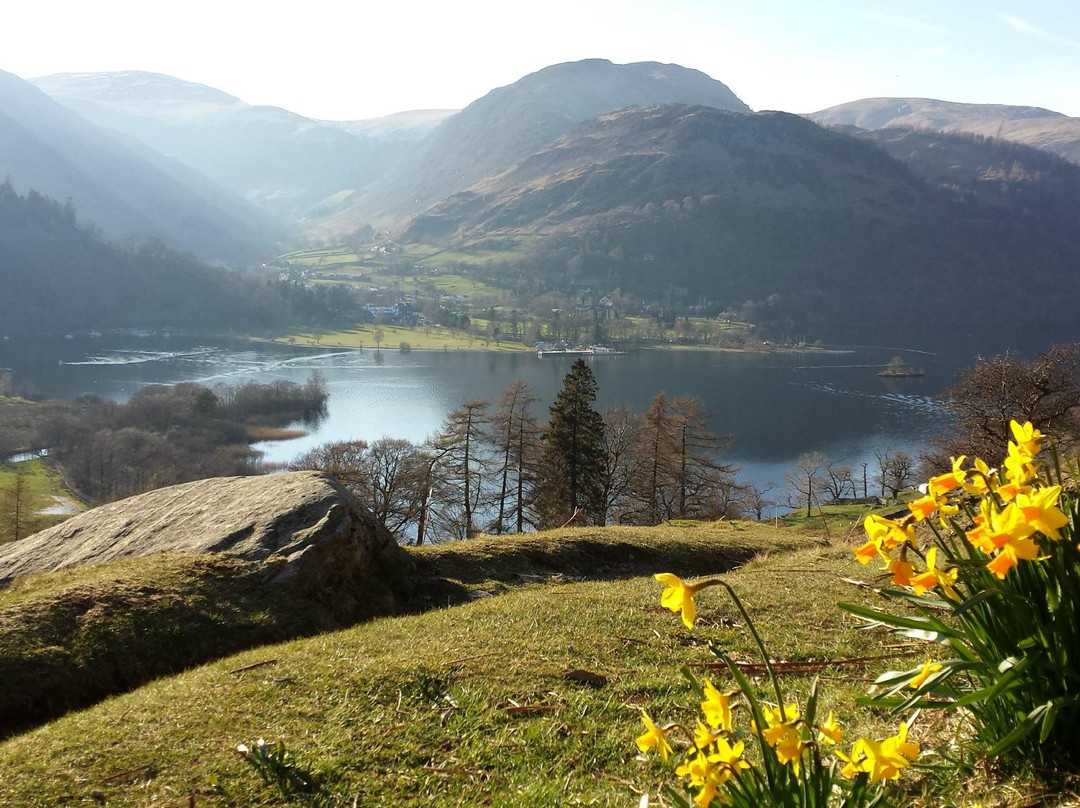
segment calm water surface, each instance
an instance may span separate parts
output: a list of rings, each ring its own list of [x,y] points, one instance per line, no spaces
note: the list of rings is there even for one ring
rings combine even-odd
[[[319,351],[163,338],[99,338],[30,344],[0,343],[0,367],[13,367],[18,380],[31,381],[48,397],[71,398],[87,392],[122,401],[145,385],[191,381],[203,383],[286,380],[304,382],[316,368],[326,376],[330,395],[327,415],[302,439],[258,445],[268,462],[284,462],[326,441],[389,436],[421,440],[437,431],[446,414],[467,398],[497,398],[512,380],[525,379],[537,397],[537,411],[543,417],[560,389],[571,358],[538,358],[531,353],[514,354],[323,349]],[[873,462],[875,449],[916,451],[947,422],[935,398],[955,380],[956,369],[969,363],[969,357],[947,358],[889,348],[860,348],[848,353],[748,355],[695,351],[645,350],[618,357],[595,357],[588,360],[599,384],[598,406],[627,403],[642,412],[660,390],[672,397],[689,394],[702,400],[713,417],[713,430],[735,436],[726,459],[742,468],[739,478],[759,484],[782,483],[784,473],[803,452],[817,451],[848,463]],[[875,375],[897,353],[927,373],[924,377],[888,380]]]

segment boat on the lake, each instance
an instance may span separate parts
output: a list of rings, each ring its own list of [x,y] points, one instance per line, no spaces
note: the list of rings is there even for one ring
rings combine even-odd
[[[542,358],[546,356],[601,356],[624,355],[628,352],[605,346],[596,345],[587,347],[559,347],[544,343],[537,344],[537,355]]]

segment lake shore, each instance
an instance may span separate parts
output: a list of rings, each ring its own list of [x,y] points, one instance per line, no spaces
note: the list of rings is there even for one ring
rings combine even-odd
[[[361,350],[408,352],[413,351],[461,351],[507,353],[529,353],[535,351],[534,347],[515,341],[497,341],[471,336],[463,332],[439,327],[423,329],[386,325],[382,326],[368,325],[345,330],[324,333],[308,332],[271,337],[247,337],[250,341],[258,343],[272,343],[291,347],[316,349],[335,348],[350,348]],[[656,341],[620,345],[620,350],[633,351],[693,351],[761,355],[777,354],[808,355],[841,355],[854,353],[853,349],[810,346],[785,346],[771,345],[747,347],[737,347],[706,344],[691,344]],[[382,331],[382,339],[377,343],[375,338],[375,331]]]

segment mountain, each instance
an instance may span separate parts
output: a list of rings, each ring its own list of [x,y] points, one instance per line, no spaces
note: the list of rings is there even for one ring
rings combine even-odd
[[[59,199],[71,198],[80,212],[111,237],[142,239],[156,237],[175,247],[191,251],[204,258],[234,261],[249,260],[272,241],[272,225],[265,215],[185,168],[135,143],[131,147],[46,96],[41,90],[12,74],[0,71],[0,178],[8,175],[23,192],[31,189]]]
[[[1014,145],[1015,159],[980,138],[940,134],[894,147],[905,159],[892,158],[868,133],[855,137],[786,113],[736,113],[701,106],[667,105],[626,109],[588,120],[516,165],[434,205],[407,225],[404,238],[454,246],[458,254],[479,239],[502,240],[523,252],[519,260],[489,270],[533,290],[620,286],[629,293],[660,300],[676,291],[688,300],[707,298],[727,309],[743,308],[779,333],[807,330],[834,338],[875,335],[885,340],[899,327],[909,342],[923,342],[957,330],[990,332],[1001,321],[1053,329],[1052,310],[1059,310],[1063,327],[1075,322],[1061,296],[1080,294],[1079,169],[1058,158]],[[1055,289],[1055,296],[1025,297],[1016,290],[1016,272],[1023,272],[1025,288]],[[944,170],[966,149],[967,175]],[[938,166],[911,154],[943,155]]]
[[[10,181],[0,182],[0,328],[6,337],[113,328],[177,328],[218,333],[279,327],[292,323],[326,322],[342,304],[341,296],[330,290],[306,290],[299,286],[210,266],[151,241],[133,249],[103,242],[94,232],[78,225],[73,204],[61,205],[33,190],[21,197]]]
[[[946,132],[966,132],[1018,142],[1050,151],[1075,163],[1080,163],[1080,119],[1038,107],[958,103],[919,98],[871,98],[850,102],[812,113],[807,117],[821,125],[855,126],[865,129],[878,129],[890,127],[920,128]]]
[[[459,113],[444,120],[419,146],[412,157],[380,178],[327,222],[329,229],[346,232],[367,221],[383,219],[404,220],[441,199],[526,158],[540,148],[580,123],[597,115],[625,107],[664,103],[702,104],[723,109],[749,111],[726,85],[701,72],[674,65],[646,62],[618,65],[599,58],[550,66],[507,86],[493,90]]]
[[[56,100],[105,128],[134,137],[160,152],[173,157],[233,191],[271,211],[298,219],[309,215],[312,207],[338,194],[348,194],[372,181],[386,166],[399,158],[403,150],[453,111],[422,111],[366,121],[338,123],[310,119],[280,108],[250,105],[220,90],[160,74],[135,71],[103,73],[58,74],[34,79],[34,83]]]

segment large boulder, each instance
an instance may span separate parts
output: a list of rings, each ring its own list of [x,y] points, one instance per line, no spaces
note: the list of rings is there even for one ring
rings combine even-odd
[[[337,482],[321,472],[296,472],[261,476],[207,479],[161,489],[89,510],[57,526],[17,542],[0,546],[0,587],[19,577],[42,572],[162,553],[223,554],[262,564],[267,585],[289,587],[293,592],[318,602],[342,623],[401,611],[410,596],[412,561],[387,530]]]

